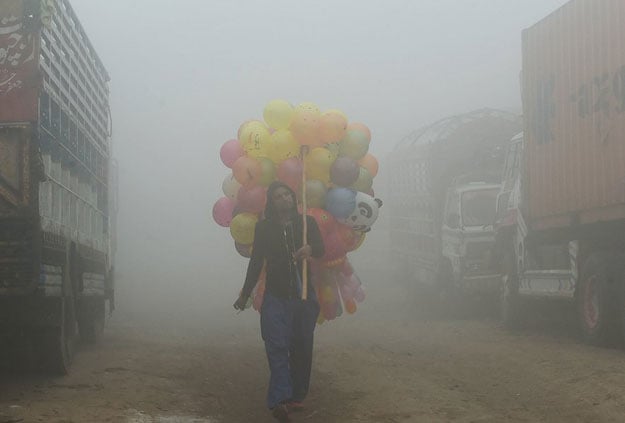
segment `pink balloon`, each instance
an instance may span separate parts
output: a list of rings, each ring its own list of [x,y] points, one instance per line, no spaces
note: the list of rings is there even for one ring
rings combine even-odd
[[[220,157],[223,163],[229,168],[231,168],[235,161],[245,153],[239,141],[235,139],[232,139],[225,142],[222,146],[220,150]]]
[[[347,284],[351,289],[356,290],[360,287],[361,287],[361,282],[358,276],[354,273],[351,273],[353,274],[349,276],[347,280]]]
[[[341,270],[341,274],[347,277],[351,276],[354,272],[354,270],[352,266],[348,260],[345,260]]]
[[[366,296],[364,291],[362,287],[359,287],[357,291],[356,291],[354,295],[354,298],[357,302],[361,303],[364,301]]]
[[[266,202],[266,189],[262,185],[249,188],[243,187],[239,190],[237,198],[237,207],[240,211],[254,213],[254,214],[262,212],[264,210]]]
[[[282,182],[289,186],[293,191],[298,192],[302,181],[302,162],[297,158],[294,157],[287,159],[280,163],[277,170],[277,178]]]
[[[212,212],[215,222],[221,226],[226,227],[230,226],[231,221],[233,212],[235,205],[235,201],[227,197],[222,197],[214,204]]]
[[[345,301],[352,300],[356,291],[352,289],[346,284],[346,280],[342,278],[341,277],[338,284],[342,299]]]
[[[236,250],[241,256],[245,258],[249,258],[251,257],[252,245],[240,244],[236,242],[235,243],[235,248]]]

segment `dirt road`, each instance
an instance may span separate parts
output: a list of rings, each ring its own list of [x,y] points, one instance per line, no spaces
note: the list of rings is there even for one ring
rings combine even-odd
[[[547,330],[532,329],[519,333],[509,333],[490,320],[425,320],[412,315],[402,290],[371,270],[367,298],[358,313],[318,327],[312,387],[307,410],[293,421],[316,422],[619,422],[625,421],[625,352],[582,345],[571,335],[553,327]],[[119,312],[110,323],[101,346],[80,348],[69,376],[62,378],[34,376],[2,376],[0,383],[0,422],[272,422],[263,406],[268,372],[258,330],[258,316],[254,311],[235,315],[227,303],[199,313],[162,309],[149,315]]]

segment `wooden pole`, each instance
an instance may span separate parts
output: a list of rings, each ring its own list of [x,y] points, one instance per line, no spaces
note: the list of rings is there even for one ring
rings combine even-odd
[[[302,205],[303,227],[302,245],[307,245],[307,219],[306,176],[306,156],[308,152],[308,146],[301,146],[302,174]],[[302,300],[306,300],[308,293],[308,271],[307,273],[308,266],[308,262],[305,258],[302,263]]]

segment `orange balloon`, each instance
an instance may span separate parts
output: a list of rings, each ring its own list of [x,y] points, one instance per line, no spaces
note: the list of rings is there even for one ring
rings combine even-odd
[[[338,142],[342,140],[345,135],[347,124],[347,120],[343,115],[338,112],[334,112],[326,112],[321,115],[320,122],[320,136],[321,140],[324,144]]]
[[[368,170],[372,177],[375,177],[377,174],[379,169],[379,165],[378,161],[372,154],[368,153],[358,162],[360,166]]]
[[[368,127],[362,123],[354,122],[355,123],[351,123],[347,126],[347,130],[355,130],[361,132],[365,134],[369,143],[371,140],[371,133]]]
[[[357,306],[354,300],[350,299],[350,300],[345,301],[344,306],[345,304],[345,309],[349,314],[353,314],[356,312],[357,308]]]
[[[293,136],[300,144],[315,147],[322,146],[323,142],[320,138],[320,115],[311,111],[297,110],[294,114],[289,128]]]

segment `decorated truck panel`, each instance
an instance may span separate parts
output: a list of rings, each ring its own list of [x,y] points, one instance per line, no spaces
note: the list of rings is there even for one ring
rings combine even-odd
[[[100,333],[104,320],[106,300],[113,306],[113,249],[115,197],[110,194],[116,189],[111,183],[111,153],[108,75],[67,0],[5,0],[0,10],[0,334],[6,341],[1,344],[10,348],[16,340],[35,338],[29,345],[43,345],[40,363],[65,373],[71,358],[76,326],[85,339],[94,339]]]

